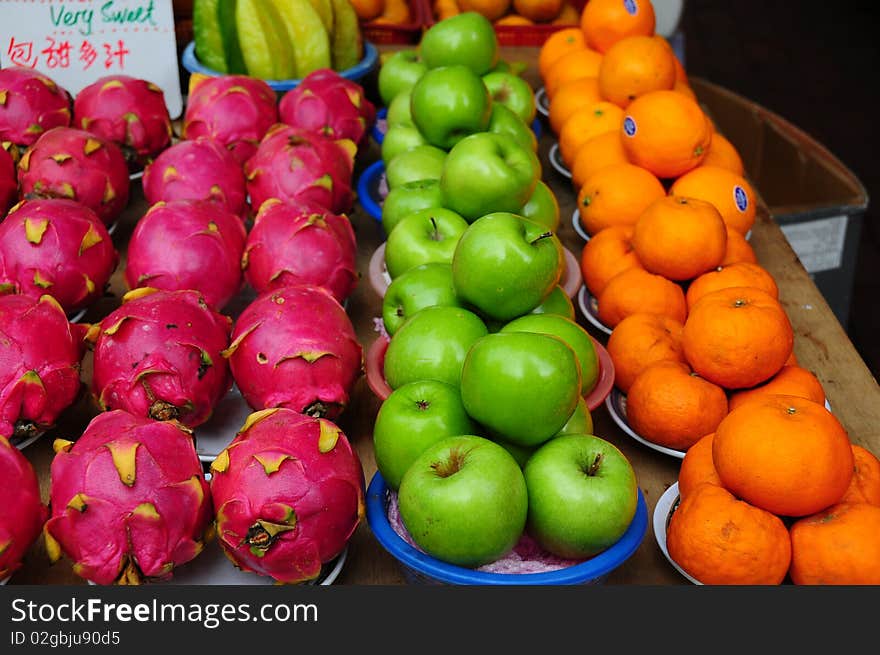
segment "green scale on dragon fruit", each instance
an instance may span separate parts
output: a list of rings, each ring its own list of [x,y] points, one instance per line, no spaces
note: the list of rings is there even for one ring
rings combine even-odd
[[[89,329],[87,338],[93,345],[93,369],[91,393],[102,410],[123,409],[138,416],[161,420],[175,419],[192,428],[207,421],[217,403],[231,388],[232,380],[227,362],[221,353],[228,344],[231,319],[211,309],[196,290],[165,291],[146,287],[133,290],[125,294],[122,305]]]
[[[45,132],[55,127],[69,127],[72,119],[70,94],[44,74],[28,68],[13,66],[0,69],[0,141],[12,144],[13,155],[17,158],[19,152],[32,144]]]
[[[221,204],[205,200],[172,200],[167,202],[161,201],[151,206],[137,223],[129,240],[124,278],[128,288],[149,287],[172,291],[190,289],[199,291],[208,305],[219,312],[241,289],[243,284],[241,264],[247,234],[243,221]]]
[[[37,298],[45,294],[53,296],[69,316],[90,306],[103,295],[119,260],[119,255],[103,222],[91,209],[75,201],[60,199],[24,200],[14,207],[0,226],[0,289]]]
[[[50,499],[51,515],[44,528],[47,552],[54,561],[65,555],[73,562],[73,572],[96,584],[133,584],[171,578],[175,568],[192,560],[202,551],[205,533],[213,517],[210,491],[194,446],[192,432],[176,421],[156,421],[117,410],[98,414],[74,442],[57,438],[54,443],[55,454],[50,471]]]
[[[356,266],[357,247],[355,235],[350,220],[344,214],[336,214],[315,203],[294,200],[283,202],[277,199],[269,199],[263,203],[248,236],[241,264],[246,281],[259,293],[289,285],[308,284],[326,288],[340,304],[354,291],[358,278]]]
[[[334,419],[340,415],[347,405],[355,383],[363,373],[363,352],[350,319],[341,305],[327,290],[320,287],[302,285],[284,287],[261,294],[242,311],[233,328],[231,345],[223,354],[228,358],[234,381],[248,404],[255,410],[276,407],[284,407],[313,416]]]
[[[251,414],[232,442],[211,464],[211,492],[216,514],[215,522],[218,540],[228,555],[241,569],[272,577],[282,583],[300,583],[316,579],[323,565],[340,555],[364,516],[364,478],[361,463],[343,431],[330,420],[305,416],[290,409],[272,408]]]
[[[128,167],[121,149],[114,143],[86,131],[67,127],[56,127],[44,133],[23,154],[18,164],[18,177],[20,197],[24,199],[55,197],[78,201],[93,210],[107,226],[113,224],[128,204],[130,193],[130,181]]]
[[[58,302],[48,294],[36,299],[20,294],[0,295],[0,435],[16,443],[38,435],[53,427],[61,413],[75,401],[81,389],[80,366],[85,350],[85,326],[70,323]]]

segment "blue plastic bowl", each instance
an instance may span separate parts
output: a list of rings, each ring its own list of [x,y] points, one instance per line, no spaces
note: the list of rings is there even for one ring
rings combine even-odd
[[[377,112],[377,119],[371,130],[372,137],[377,144],[382,145],[387,127],[384,123],[387,116],[387,107],[382,107]],[[536,116],[531,125],[532,129],[538,139],[540,139],[542,132],[542,127],[539,119]]]
[[[610,573],[626,561],[641,545],[647,530],[648,514],[645,499],[639,489],[636,513],[627,531],[614,545],[594,557],[579,564],[555,571],[525,574],[507,574],[484,572],[445,563],[422,552],[410,545],[395,532],[387,517],[386,505],[388,488],[381,474],[377,472],[373,476],[367,491],[366,515],[370,529],[379,542],[401,565],[408,582],[412,584],[505,585],[557,585],[602,584]]]
[[[343,77],[355,81],[362,79],[374,68],[378,61],[378,51],[372,43],[364,41],[364,56],[360,62],[353,67],[337,72]],[[195,53],[195,43],[192,41],[187,44],[182,54],[182,64],[189,73],[199,73],[215,77],[223,74],[207,67],[198,60]],[[285,80],[264,80],[274,90],[280,92],[289,90],[297,86],[303,80],[299,79],[289,79]]]
[[[382,214],[382,204],[384,200],[380,193],[379,188],[381,179],[385,172],[385,168],[384,161],[380,159],[369,165],[361,174],[357,180],[356,191],[358,201],[367,213],[376,220],[381,222]]]

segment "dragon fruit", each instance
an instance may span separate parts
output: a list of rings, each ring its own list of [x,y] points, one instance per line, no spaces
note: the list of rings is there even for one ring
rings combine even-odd
[[[89,329],[87,338],[94,346],[91,392],[103,410],[124,409],[136,415],[161,420],[177,419],[188,427],[194,427],[208,420],[215,405],[231,387],[232,380],[227,362],[221,353],[228,343],[231,320],[209,308],[199,293],[193,290],[167,291],[140,287],[124,295],[122,305]]]
[[[147,286],[167,290],[194,289],[200,292],[209,306],[219,310],[241,289],[243,283],[241,261],[247,235],[243,222],[220,204],[204,200],[175,200],[154,204],[137,223],[128,243],[125,281],[130,289]]]
[[[32,69],[14,66],[0,69],[0,142],[9,142],[17,146],[29,146],[46,131],[59,126],[68,127],[71,123],[71,99],[69,93],[44,74]]]
[[[14,442],[39,434],[52,427],[61,413],[75,401],[81,387],[79,370],[84,351],[85,327],[69,322],[62,308],[53,297],[45,295],[38,299],[16,294],[0,295],[0,434]]]
[[[257,146],[269,128],[279,121],[276,94],[265,81],[243,75],[224,75],[217,77],[206,77],[191,83],[189,96],[184,116],[182,135],[187,140],[203,137],[210,137],[218,141],[231,151],[241,165],[256,152]]]
[[[78,201],[95,211],[106,225],[112,224],[128,204],[130,182],[128,168],[122,151],[116,144],[86,131],[65,127],[56,127],[46,132],[26,150],[18,164],[18,179],[21,198],[59,197]]]
[[[26,457],[4,437],[0,436],[0,507],[0,580],[7,578],[20,567],[25,554],[39,535],[47,516],[47,508],[42,502],[37,477],[32,465]]]
[[[16,200],[18,196],[18,187],[15,162],[11,154],[4,148],[0,148],[0,217],[4,216],[10,207]]]
[[[264,202],[247,239],[242,265],[246,281],[259,293],[289,285],[308,284],[325,287],[340,303],[356,288],[357,278],[356,263],[357,247],[354,231],[347,216],[333,213],[314,203],[294,203],[271,199]]]
[[[345,138],[352,140],[360,149],[368,142],[369,132],[376,120],[376,109],[374,104],[367,99],[363,87],[351,80],[345,78],[334,70],[325,68],[316,70],[307,75],[297,86],[286,92],[279,102],[279,116],[281,121],[290,126],[317,132],[334,139]]]
[[[174,568],[194,559],[202,550],[204,533],[210,526],[212,511],[210,491],[194,446],[192,432],[177,422],[159,422],[117,410],[97,415],[75,442],[59,439],[53,442],[56,454],[51,465],[50,505],[51,515],[44,528],[47,551],[55,561],[64,553],[74,562],[73,570],[78,575],[97,584],[133,584],[172,577]]]
[[[316,202],[335,213],[343,213],[350,210],[353,202],[353,194],[351,186],[356,145],[349,139],[334,140],[319,134],[281,124],[272,127],[260,143],[256,153],[245,163],[245,173],[253,211],[258,211],[264,201],[270,198]]]
[[[100,78],[80,90],[75,96],[73,106],[73,126],[93,133],[120,146],[133,168],[140,168],[170,145],[173,132],[171,121],[162,89],[150,81],[125,75],[108,75]]]
[[[233,328],[232,343],[224,354],[229,360],[233,378],[247,403],[255,410],[276,407],[284,407],[316,417],[336,418],[345,408],[355,383],[363,371],[363,350],[357,339],[352,323],[340,304],[323,288],[305,285],[284,287],[261,294],[242,311]]]
[[[38,298],[46,293],[53,296],[68,314],[89,306],[102,295],[120,259],[104,224],[91,209],[75,201],[60,199],[24,200],[15,206],[0,226],[0,288]]]
[[[360,460],[341,429],[330,420],[309,417],[288,409],[274,408],[252,414],[230,445],[212,463],[211,493],[216,512],[215,527],[221,546],[238,567],[291,584],[314,580],[321,573],[321,566],[340,554],[364,516],[364,478]]]
[[[146,166],[142,179],[143,192],[150,206],[160,201],[183,200],[213,200],[222,204],[231,212],[243,218],[247,216],[248,211],[246,186],[243,170],[233,154],[217,141],[209,138],[181,141],[164,150],[158,157]]]

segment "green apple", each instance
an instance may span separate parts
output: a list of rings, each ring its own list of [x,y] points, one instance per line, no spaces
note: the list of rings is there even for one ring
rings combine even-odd
[[[397,490],[404,475],[409,467],[426,448],[446,437],[476,433],[476,427],[465,411],[462,404],[458,388],[437,380],[422,380],[406,384],[393,391],[379,408],[373,428],[373,443],[377,468],[390,488]]]
[[[383,323],[388,334],[393,336],[405,320],[421,309],[434,306],[446,306],[461,307],[462,303],[456,296],[452,279],[451,265],[447,263],[428,263],[410,268],[390,282],[383,298],[382,307]]]
[[[414,85],[411,92],[411,113],[413,122],[429,143],[447,151],[467,135],[484,131],[488,126],[492,104],[488,91],[481,77],[465,66],[453,65],[429,69]]]
[[[508,107],[497,103],[493,103],[492,110],[487,131],[514,139],[521,145],[537,152],[538,144],[534,131],[526,124]]]
[[[397,155],[419,146],[424,145],[428,145],[426,139],[414,125],[402,123],[393,125],[389,125],[382,142],[381,147],[381,155],[382,159],[386,164],[393,160]]]
[[[528,82],[517,74],[505,71],[491,71],[483,76],[483,80],[489,90],[494,104],[503,104],[515,112],[527,126],[535,119],[536,111],[534,93]]]
[[[544,300],[531,311],[531,314],[553,314],[562,316],[575,321],[575,311],[573,303],[571,299],[562,287],[557,285]]]
[[[385,246],[385,267],[392,280],[412,267],[431,262],[440,262],[451,263],[458,241],[469,226],[465,219],[453,211],[439,206],[416,211],[402,218],[388,236]]]
[[[473,435],[460,435],[446,438],[427,448],[410,466],[400,484],[398,498],[402,522],[416,544],[428,554],[442,561],[464,567],[477,567],[499,559],[511,550],[522,535],[528,511],[528,498],[523,473],[516,461],[504,448],[488,439]]]
[[[410,109],[411,101],[411,91],[407,90],[397,94],[388,106],[386,114],[386,121],[388,125],[405,124],[412,125],[412,117]]]
[[[397,95],[412,88],[415,83],[427,70],[427,66],[416,48],[407,48],[383,56],[381,65],[378,74],[378,91],[381,99],[385,106],[389,106]]]
[[[470,348],[478,339],[487,334],[486,326],[477,315],[463,308],[448,306],[436,306],[425,308],[415,313],[404,322],[389,341],[384,362],[384,372],[387,383],[394,390],[410,382],[427,379],[435,379],[459,387],[463,363]]]
[[[509,322],[502,328],[500,332],[533,332],[545,334],[557,337],[563,340],[576,354],[581,372],[581,394],[586,395],[595,387],[598,380],[599,368],[598,360],[593,340],[587,331],[575,321],[558,315],[543,313],[545,314],[529,314],[515,319]]]
[[[523,470],[529,497],[527,532],[546,550],[561,557],[576,559],[588,558],[605,550],[619,540],[631,523],[637,509],[638,491],[636,476],[629,460],[611,443],[593,435],[566,435],[548,441],[530,457]]]
[[[564,267],[564,253],[558,238],[543,226],[511,213],[497,212],[482,216],[469,225],[459,239],[452,258],[453,278],[457,294],[464,302],[472,304],[481,313],[493,319],[507,321],[530,312],[545,299],[558,284]]]
[[[541,167],[536,153],[514,139],[490,132],[484,132],[467,136],[456,144],[448,153],[440,180],[445,206],[456,211],[470,221],[492,212],[517,212],[532,195],[541,173]]]
[[[431,145],[426,144],[416,146],[394,156],[386,165],[386,178],[389,190],[393,189],[405,183],[419,180],[432,179],[439,179],[443,169],[445,159],[447,155],[446,151]]]
[[[585,399],[581,396],[574,411],[565,424],[556,434],[553,438],[571,434],[592,434],[594,426],[591,413],[586,403]]]
[[[466,410],[473,419],[490,431],[493,436],[522,446],[535,446],[552,437],[563,427],[576,408],[580,395],[580,372],[574,351],[559,338],[532,332],[500,332],[484,336],[471,346],[464,361],[461,374],[461,395]]]
[[[439,179],[435,178],[415,180],[398,185],[390,189],[382,205],[381,223],[387,236],[403,217],[418,210],[442,206],[442,195],[439,184]]]
[[[517,213],[545,226],[550,231],[557,232],[560,224],[560,209],[556,195],[543,180],[539,180],[530,198]]]
[[[434,24],[423,33],[419,46],[419,52],[429,68],[459,64],[467,66],[477,75],[484,75],[497,65],[499,58],[499,47],[497,35],[491,22],[479,13],[471,11],[460,13]]]

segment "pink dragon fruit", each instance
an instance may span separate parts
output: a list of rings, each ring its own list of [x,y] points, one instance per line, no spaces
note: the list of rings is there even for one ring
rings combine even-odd
[[[243,75],[224,75],[217,77],[210,77],[191,83],[189,96],[184,116],[182,136],[186,140],[202,137],[209,137],[218,141],[232,151],[241,165],[256,152],[257,146],[269,128],[278,121],[277,99],[274,91],[265,81]]]
[[[160,201],[183,200],[213,200],[222,204],[231,212],[243,218],[248,215],[247,193],[243,169],[233,154],[217,141],[209,138],[180,141],[165,150],[145,168],[142,180],[143,191],[147,202],[151,205]]]
[[[229,360],[233,378],[246,401],[255,410],[276,407],[284,407],[316,417],[336,418],[346,406],[355,383],[363,371],[363,350],[357,339],[352,323],[340,304],[323,288],[305,285],[283,287],[260,295],[242,311],[234,326],[231,345],[224,354]]]
[[[239,568],[274,578],[278,582],[294,584],[314,580],[321,573],[321,567],[341,553],[364,516],[364,478],[360,460],[341,429],[330,420],[305,416],[289,409],[275,408],[251,414],[233,441],[212,464],[211,494],[216,511],[215,525],[220,544]]]
[[[84,351],[85,327],[69,322],[62,308],[53,297],[45,295],[38,299],[16,294],[0,295],[0,434],[14,442],[39,434],[52,427],[61,413],[75,401],[81,388],[80,366]]]
[[[119,256],[103,223],[91,209],[75,201],[60,199],[24,200],[15,206],[0,226],[0,288],[38,298],[46,293],[53,296],[68,314],[89,306],[102,295],[119,260]]]
[[[246,280],[258,293],[288,285],[308,284],[325,287],[340,303],[349,296],[356,286],[358,277],[356,267],[357,244],[351,222],[345,215],[335,214],[316,204],[287,202],[271,199],[264,202],[248,236],[243,258],[241,262]]]
[[[50,558],[57,560],[64,553],[74,562],[73,570],[78,575],[97,584],[133,584],[172,577],[174,568],[194,559],[202,551],[204,533],[210,525],[212,514],[210,494],[194,445],[191,431],[177,422],[159,422],[118,410],[97,415],[75,442],[58,439],[54,442],[56,455],[51,463],[50,516],[43,529]]]
[[[247,235],[243,222],[220,204],[204,200],[174,200],[153,205],[137,223],[128,243],[125,281],[130,289],[144,286],[167,290],[194,289],[201,293],[209,306],[219,310],[241,289],[243,281],[241,267],[241,260]]]
[[[7,578],[20,567],[24,556],[39,535],[47,516],[47,507],[42,503],[38,480],[32,465],[24,455],[4,437],[0,436],[0,521],[0,580]]]
[[[41,135],[52,128],[60,126],[68,127],[71,123],[71,99],[68,92],[43,73],[27,68],[14,66],[0,69],[0,142],[9,142],[18,146],[29,146]]]
[[[369,132],[376,120],[376,109],[374,104],[367,99],[363,87],[357,83],[344,77],[334,70],[325,68],[316,70],[306,76],[297,86],[285,93],[279,104],[279,115],[282,122],[290,126],[317,132],[334,139],[345,138],[352,140],[360,149],[368,142]]]
[[[350,210],[354,200],[351,186],[356,145],[348,139],[334,140],[315,133],[279,124],[269,130],[255,153],[245,164],[247,186],[253,210],[258,211],[264,201],[273,198],[315,202],[335,213],[344,213]]]
[[[21,198],[59,197],[78,201],[95,211],[106,225],[112,224],[128,204],[130,182],[128,168],[121,150],[116,144],[86,131],[73,128],[57,127],[46,132],[26,150],[18,164],[18,179]]]
[[[16,164],[11,154],[4,148],[0,148],[0,216],[4,216],[8,210],[18,197],[18,185],[16,171]]]
[[[173,132],[171,121],[162,89],[152,82],[126,75],[109,75],[98,79],[80,90],[75,96],[73,106],[73,126],[93,133],[120,146],[133,168],[140,168],[170,145]]]
[[[215,405],[231,387],[232,381],[227,363],[221,353],[228,343],[231,320],[209,308],[199,293],[193,290],[167,291],[141,287],[124,295],[122,305],[90,328],[87,338],[94,346],[91,390],[102,410],[123,409],[136,415],[161,420],[176,419],[189,427],[194,427],[208,420]]]

